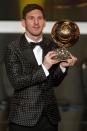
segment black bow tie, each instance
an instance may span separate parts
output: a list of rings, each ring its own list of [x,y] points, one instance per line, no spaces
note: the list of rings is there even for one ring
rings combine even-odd
[[[32,42],[30,42],[29,45],[30,47],[35,48],[35,46],[39,45],[42,49],[44,47],[44,43],[42,41],[40,42],[36,42],[38,43]]]

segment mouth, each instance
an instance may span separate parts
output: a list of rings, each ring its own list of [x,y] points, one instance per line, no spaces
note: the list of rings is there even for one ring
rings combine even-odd
[[[33,27],[33,29],[37,30],[38,29],[40,28],[38,27]]]
[[[33,27],[34,32],[35,31],[39,31],[40,28],[38,27]]]
[[[32,27],[35,28],[37,29],[38,28],[41,28],[37,25]]]

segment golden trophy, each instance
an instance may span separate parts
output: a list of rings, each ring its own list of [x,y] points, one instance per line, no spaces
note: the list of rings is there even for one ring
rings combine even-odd
[[[51,32],[51,36],[53,40],[54,40],[57,45],[58,48],[56,49],[58,56],[56,57],[58,60],[59,61],[63,61],[70,57],[70,52],[66,49],[74,45],[78,40],[80,35],[80,31],[78,26],[75,22],[67,20],[63,20],[61,21],[57,21],[53,26]]]

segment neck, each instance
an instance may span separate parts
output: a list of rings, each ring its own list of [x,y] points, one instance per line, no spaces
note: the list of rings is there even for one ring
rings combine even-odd
[[[26,32],[26,35],[32,40],[36,42],[37,42],[42,38],[42,34],[37,36],[31,35],[30,34]]]

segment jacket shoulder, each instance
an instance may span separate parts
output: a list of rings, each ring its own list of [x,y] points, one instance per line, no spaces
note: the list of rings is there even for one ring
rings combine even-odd
[[[51,36],[52,35],[45,35],[44,38],[45,42],[47,46],[47,48],[50,48],[51,50],[57,48],[57,45]]]
[[[8,48],[15,48],[19,46],[20,38],[19,36],[18,38],[17,38],[8,44]]]

